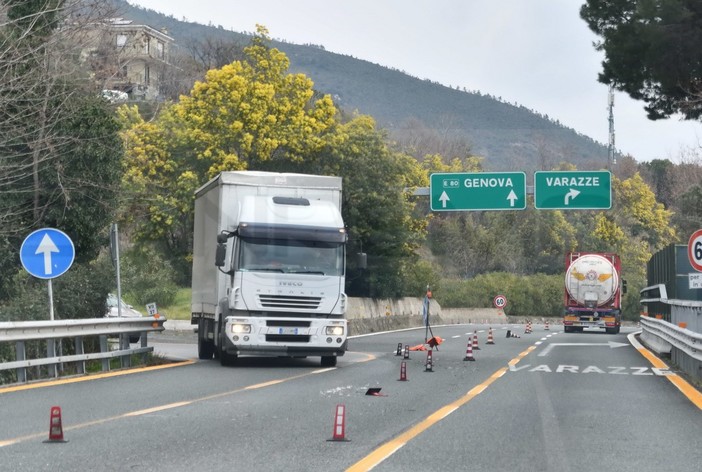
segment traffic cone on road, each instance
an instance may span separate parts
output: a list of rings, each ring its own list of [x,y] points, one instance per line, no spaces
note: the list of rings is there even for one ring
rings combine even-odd
[[[488,332],[488,336],[486,344],[495,344],[494,341],[492,328],[490,327]]]
[[[523,334],[530,334],[532,332],[531,325],[531,321],[527,321],[526,327],[525,329],[525,333]]]
[[[428,372],[433,372],[433,358],[432,351],[431,349],[427,351],[427,357],[425,367],[425,371]]]
[[[401,356],[402,354],[402,343],[398,343],[396,352],[396,356]]]
[[[400,378],[397,380],[402,381],[407,381],[408,379],[407,380],[406,362],[404,361],[402,361],[400,367]]]
[[[332,438],[326,441],[349,441],[345,437],[345,404],[337,404],[335,413],[333,434]]]
[[[547,319],[545,322],[544,330],[549,330],[549,323]]]
[[[475,361],[474,357],[473,356],[473,350],[471,342],[468,342],[467,346],[466,355],[463,360],[466,361]]]
[[[64,438],[62,426],[62,421],[61,408],[58,406],[52,406],[50,412],[50,422],[49,439],[43,442],[49,443],[58,442],[68,442]]]
[[[478,344],[478,339],[477,330],[475,331],[474,332],[473,340],[472,344],[473,350],[480,350],[480,348]]]

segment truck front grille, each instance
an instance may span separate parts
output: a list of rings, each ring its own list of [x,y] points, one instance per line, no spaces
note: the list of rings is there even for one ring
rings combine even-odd
[[[290,295],[259,295],[259,301],[262,307],[267,308],[290,309],[295,309],[316,310],[319,306],[321,302],[321,297],[292,296]]]

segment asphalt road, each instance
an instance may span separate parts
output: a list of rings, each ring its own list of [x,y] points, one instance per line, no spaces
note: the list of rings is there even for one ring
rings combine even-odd
[[[702,411],[668,380],[669,370],[654,368],[628,341],[626,334],[608,335],[592,332],[566,334],[537,325],[530,335],[521,327],[502,326],[494,328],[494,345],[487,345],[487,326],[433,327],[433,333],[445,340],[432,354],[432,370],[426,370],[427,352],[412,351],[408,360],[396,355],[397,344],[415,346],[423,343],[425,329],[380,334],[351,339],[349,353],[340,359],[337,368],[321,369],[318,359],[240,359],[238,366],[225,368],[216,361],[188,362],[176,366],[22,390],[0,389],[0,470],[260,471],[413,470],[623,471],[698,470],[702,460]],[[159,351],[185,360],[196,357],[195,336],[181,333],[151,339]],[[43,443],[48,437],[50,408],[61,406],[65,443]],[[345,408],[343,441],[328,441],[333,437],[338,404]],[[473,351],[474,361],[465,361],[468,343],[477,330],[480,349]],[[516,331],[521,338],[506,338],[506,328]],[[365,395],[369,387],[380,388],[379,396]],[[401,381],[401,362],[405,362],[407,380]]]

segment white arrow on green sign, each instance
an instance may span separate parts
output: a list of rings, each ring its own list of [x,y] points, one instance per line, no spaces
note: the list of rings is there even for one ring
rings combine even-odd
[[[524,210],[526,206],[526,178],[524,172],[497,172],[491,173],[481,172],[479,173],[438,173],[430,175],[430,195],[432,211]]]
[[[536,209],[607,209],[611,208],[612,199],[611,194],[611,175],[609,171],[536,171],[534,175],[534,203]]]

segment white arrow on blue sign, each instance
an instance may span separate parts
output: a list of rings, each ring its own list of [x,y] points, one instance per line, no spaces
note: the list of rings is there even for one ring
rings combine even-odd
[[[20,259],[25,270],[35,277],[43,279],[52,279],[64,274],[72,265],[75,255],[75,250],[72,240],[62,231],[51,228],[44,228],[35,231],[25,238],[20,249]]]

